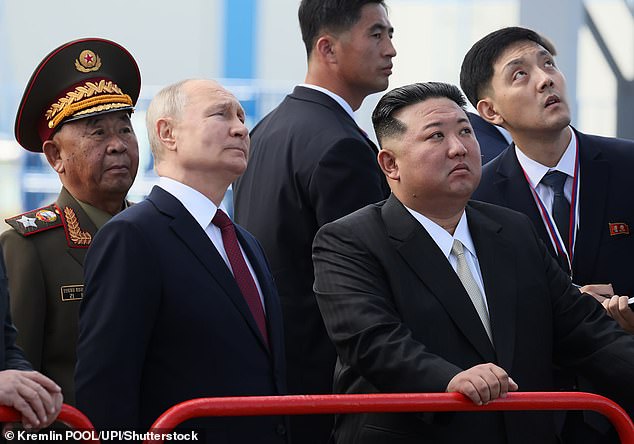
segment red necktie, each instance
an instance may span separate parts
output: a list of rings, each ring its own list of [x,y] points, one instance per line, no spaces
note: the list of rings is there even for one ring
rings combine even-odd
[[[244,298],[248,305],[252,315],[268,347],[268,337],[264,312],[256,284],[249,270],[246,262],[242,254],[237,238],[234,225],[228,216],[219,208],[212,220],[212,223],[221,229],[222,239],[236,283],[241,291]]]

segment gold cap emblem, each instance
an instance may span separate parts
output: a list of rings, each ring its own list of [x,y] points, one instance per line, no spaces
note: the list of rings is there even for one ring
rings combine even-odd
[[[75,61],[75,68],[79,71],[85,73],[96,71],[100,69],[101,65],[101,61],[100,57],[90,50],[83,50]]]

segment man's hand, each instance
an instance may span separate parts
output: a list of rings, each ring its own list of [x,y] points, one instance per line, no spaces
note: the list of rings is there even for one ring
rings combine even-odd
[[[613,288],[611,284],[589,284],[578,288],[581,292],[589,294],[595,298],[598,302],[603,303],[607,299],[614,296],[614,292]]]
[[[63,398],[60,387],[47,377],[35,371],[5,370],[0,372],[0,404],[14,408],[22,414],[22,423],[25,429],[37,429],[46,427],[55,421],[61,409]]]
[[[634,311],[628,307],[628,296],[614,296],[611,298],[603,300],[603,305],[610,316],[618,322],[618,323],[623,329],[631,334],[634,334]]]
[[[506,397],[508,391],[516,391],[519,387],[508,375],[505,370],[491,363],[477,365],[459,373],[451,379],[447,387],[447,392],[456,392],[461,393],[468,397],[477,405],[483,405],[494,399]]]

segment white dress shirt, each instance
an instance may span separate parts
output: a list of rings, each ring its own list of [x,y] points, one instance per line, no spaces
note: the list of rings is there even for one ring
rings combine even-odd
[[[552,205],[554,197],[554,192],[550,187],[541,183],[542,178],[551,170],[559,171],[564,173],[568,176],[564,185],[564,193],[569,202],[571,201],[573,180],[575,171],[576,137],[574,131],[570,130],[572,137],[565,151],[557,165],[552,168],[541,164],[529,158],[521,151],[521,147],[515,146],[515,151],[519,162],[528,177],[530,184],[535,190],[539,196],[542,202],[551,216]]]
[[[481,272],[474,244],[468,228],[466,212],[463,213],[455,230],[453,236],[442,227],[423,215],[407,207],[405,207],[415,219],[419,222],[432,238],[437,245],[448,260],[455,272],[457,265],[457,260],[455,256],[451,254],[454,239],[458,240],[463,244],[465,252],[465,259],[483,297],[485,306],[488,312],[488,305]]]
[[[176,198],[192,216],[205,232],[226,264],[230,272],[233,273],[224,245],[220,228],[215,225],[211,222],[218,208],[214,203],[205,196],[196,190],[184,184],[170,178],[164,177],[159,177],[158,186]],[[266,310],[262,291],[256,274],[250,262],[241,245],[240,249],[250,272],[255,282],[264,310]]]
[[[554,198],[554,192],[551,187],[541,183],[542,178],[551,170],[559,171],[564,173],[568,176],[564,185],[564,194],[570,204],[572,201],[572,193],[575,170],[576,142],[576,136],[573,130],[570,129],[571,137],[570,141],[564,153],[556,166],[552,168],[541,164],[529,158],[521,151],[521,147],[515,146],[515,151],[519,162],[529,180],[531,186],[535,191],[541,200],[553,224],[553,228],[557,229],[552,212],[552,206]],[[579,229],[580,222],[579,213],[579,199],[577,198],[574,218],[575,224],[575,232]],[[580,177],[581,173],[579,169],[577,179],[578,183],[577,192],[577,196],[579,196],[580,190]],[[557,249],[555,241],[551,240],[554,248]],[[535,203],[539,208],[539,203]]]

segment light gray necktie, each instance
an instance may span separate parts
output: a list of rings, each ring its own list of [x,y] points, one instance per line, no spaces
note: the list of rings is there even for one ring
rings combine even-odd
[[[463,245],[459,240],[455,239],[454,240],[451,252],[457,259],[457,263],[456,272],[458,276],[469,296],[479,316],[489,338],[493,343],[489,318],[484,301],[483,296],[470,270],[465,257]]]

